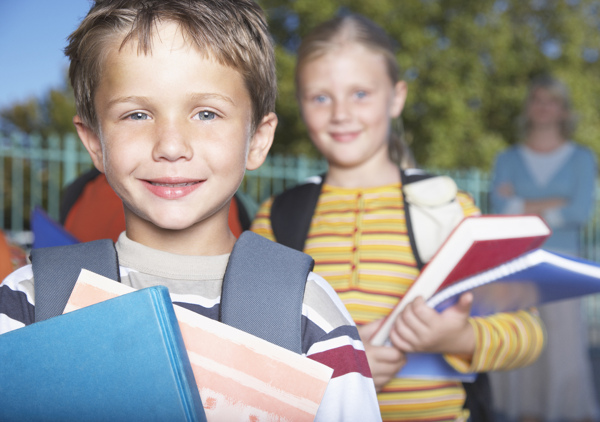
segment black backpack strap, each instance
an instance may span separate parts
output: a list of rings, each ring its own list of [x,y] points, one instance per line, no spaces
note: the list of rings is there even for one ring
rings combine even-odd
[[[35,307],[35,322],[41,321],[62,314],[79,275],[83,268],[120,282],[118,259],[114,244],[109,238],[90,242],[71,245],[32,249],[31,258],[34,277]]]
[[[411,220],[410,205],[405,196],[404,189],[402,189],[402,195],[407,232],[411,248],[416,261],[417,267],[421,271],[425,264],[420,255],[417,248],[413,225]],[[402,186],[403,187],[409,184],[428,179],[436,176],[419,169],[400,169],[400,175]]]
[[[238,212],[238,216],[242,230],[242,231],[249,230],[252,222],[258,210],[259,206],[250,196],[239,190],[235,193],[233,200],[236,201]]]
[[[479,373],[473,383],[466,382],[462,383],[466,394],[466,399],[463,408],[469,409],[471,422],[494,422],[494,416],[492,402],[492,393],[489,378],[487,373]],[[420,271],[424,265],[419,255],[415,240],[413,228],[410,218],[409,205],[404,196],[403,190],[403,203],[404,203],[407,232],[412,250]],[[402,186],[430,178],[436,176],[418,169],[408,169],[400,171]]]
[[[406,199],[403,188],[402,191],[402,197],[404,209],[405,220],[407,232],[410,244],[416,263],[418,269],[422,271],[424,264],[420,257],[416,243],[411,219],[410,214],[410,205]],[[402,187],[409,183],[408,178],[404,169],[400,169],[400,175]]]
[[[95,168],[93,168],[79,176],[65,188],[60,206],[59,221],[63,226],[71,209],[81,195],[87,184],[93,180],[102,173]]]
[[[245,231],[238,239],[231,254],[224,277],[221,301],[221,311],[220,320],[224,323],[259,337],[300,354],[302,353],[302,305],[307,277],[315,263],[310,256],[268,240],[252,232]]]
[[[325,173],[320,177],[303,184],[294,187],[276,196],[273,201],[270,216],[273,233],[277,242],[284,245],[299,251],[303,251],[305,243],[310,227],[312,219],[325,179]]]

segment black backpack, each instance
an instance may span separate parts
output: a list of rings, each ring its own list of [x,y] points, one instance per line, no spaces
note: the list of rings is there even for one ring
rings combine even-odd
[[[272,231],[277,242],[303,252],[312,219],[326,176],[321,174],[320,178],[314,178],[308,182],[294,187],[276,196],[273,201],[270,215]],[[473,383],[462,383],[466,393],[465,408],[470,410],[470,422],[494,422],[494,417],[492,403],[492,394],[488,374],[480,373]],[[409,210],[410,205],[402,192],[403,198],[407,230],[409,241],[419,269],[423,268],[424,264],[418,252],[416,244],[414,231]],[[407,172],[401,169],[400,175],[403,186],[437,176],[421,171]]]
[[[222,288],[220,321],[300,354],[302,353],[302,306],[307,276],[315,264],[310,256],[268,240],[257,234],[246,231],[238,239],[233,249],[227,266]],[[113,242],[107,239],[78,244],[34,249],[31,254],[34,275],[35,305],[35,321],[41,321],[62,314],[80,272],[83,268],[120,282],[118,258]]]

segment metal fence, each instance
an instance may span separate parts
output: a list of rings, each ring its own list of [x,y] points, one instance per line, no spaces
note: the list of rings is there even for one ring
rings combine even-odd
[[[29,212],[37,205],[46,210],[50,216],[58,220],[62,189],[80,174],[92,166],[89,155],[75,136],[68,136],[63,139],[56,137],[44,139],[34,136],[15,135],[9,138],[0,137],[0,220],[5,231],[13,235],[28,233],[29,225]],[[324,160],[305,157],[271,155],[259,169],[246,173],[241,189],[258,203],[279,192],[294,185],[310,176],[324,172],[328,166]],[[448,175],[456,181],[459,188],[470,193],[481,210],[485,213],[489,211],[489,174],[477,169],[456,170],[448,171],[429,169],[433,173]],[[600,262],[600,207],[597,203],[592,218],[582,234],[582,252],[584,257]],[[585,313],[589,323],[591,338],[594,344],[600,345],[600,296],[586,298]],[[27,235],[21,239],[31,239]],[[596,197],[600,202],[600,193]]]
[[[63,139],[54,137],[44,140],[36,136],[15,135],[10,138],[0,138],[0,219],[3,229],[10,232],[19,232],[28,229],[28,217],[31,209],[36,206],[43,207],[53,218],[58,219],[62,189],[80,174],[92,166],[91,159],[75,135],[67,136]],[[258,203],[294,185],[310,176],[325,172],[328,164],[322,159],[313,159],[303,156],[270,155],[260,168],[246,173],[241,189]],[[447,174],[455,179],[460,188],[472,194],[483,212],[487,211],[488,186],[489,182],[487,173],[474,169],[445,172],[435,171]]]

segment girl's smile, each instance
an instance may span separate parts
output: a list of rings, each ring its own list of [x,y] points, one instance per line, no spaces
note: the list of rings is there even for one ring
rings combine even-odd
[[[358,138],[361,132],[359,131],[349,131],[347,132],[331,132],[330,135],[333,140],[340,143],[351,142]]]
[[[400,115],[406,96],[406,86],[404,82],[393,83],[388,73],[384,57],[359,44],[343,44],[320,56],[303,64],[298,72],[298,89],[302,114],[312,141],[329,163],[329,177],[333,177],[337,169],[355,169],[364,175],[373,174],[385,167],[395,167],[388,155],[392,119]]]

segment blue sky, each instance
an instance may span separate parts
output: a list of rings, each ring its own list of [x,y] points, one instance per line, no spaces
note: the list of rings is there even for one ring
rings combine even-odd
[[[66,44],[66,39],[89,9],[91,3],[87,0],[0,0],[0,110],[12,103],[24,100],[32,96],[39,97],[53,87],[59,86],[63,83],[64,73],[68,65],[62,51]]]

